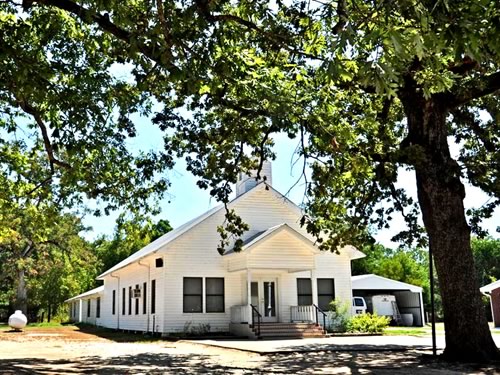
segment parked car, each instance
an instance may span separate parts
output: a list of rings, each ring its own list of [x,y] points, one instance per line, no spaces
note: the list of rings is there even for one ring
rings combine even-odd
[[[366,313],[367,307],[365,299],[362,297],[354,296],[352,300],[352,315],[361,314]]]

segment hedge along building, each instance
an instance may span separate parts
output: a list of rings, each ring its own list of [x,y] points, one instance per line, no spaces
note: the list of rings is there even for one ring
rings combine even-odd
[[[265,182],[257,183],[255,176],[240,175],[236,188],[236,197],[228,204],[250,227],[243,237],[243,248],[240,253],[229,249],[221,256],[217,250],[220,239],[217,229],[225,220],[225,210],[223,206],[216,207],[159,238],[97,277],[104,282],[100,315],[95,321],[96,325],[125,330],[171,333],[185,331],[189,327],[199,330],[222,331],[252,336],[252,319],[267,323],[316,322],[316,308],[327,309],[329,301],[337,298],[351,304],[351,260],[365,256],[352,246],[347,246],[334,253],[320,252],[313,238],[300,225],[302,210],[272,187],[271,163],[265,163],[262,174],[266,176]]]

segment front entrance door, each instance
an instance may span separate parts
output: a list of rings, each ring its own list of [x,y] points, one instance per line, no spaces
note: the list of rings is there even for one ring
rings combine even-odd
[[[276,301],[277,291],[277,286],[276,279],[264,279],[260,279],[251,283],[251,304],[257,307],[262,316],[262,322],[277,322],[277,305]]]

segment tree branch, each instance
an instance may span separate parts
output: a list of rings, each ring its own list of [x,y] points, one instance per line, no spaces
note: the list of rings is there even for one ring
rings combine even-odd
[[[17,101],[22,110],[28,114],[32,115],[41,131],[45,149],[49,160],[51,171],[53,174],[54,170],[54,165],[67,169],[71,169],[71,166],[67,163],[59,160],[55,157],[53,147],[50,140],[46,126],[39,111],[31,105],[24,99],[17,98]]]
[[[333,28],[333,33],[336,35],[340,34],[340,33],[345,27],[347,23],[348,19],[348,14],[346,8],[346,0],[338,0],[337,9],[337,14],[339,18],[338,22],[336,24]]]
[[[500,71],[487,75],[472,80],[467,83],[467,87],[463,90],[459,89],[457,93],[453,96],[452,101],[452,106],[455,107],[465,104],[471,101],[493,93],[496,91],[500,90]]]
[[[165,63],[161,61],[161,47],[156,44],[151,45],[142,41],[129,31],[117,25],[111,21],[108,14],[101,15],[70,0],[34,0],[33,3],[37,3],[43,5],[52,6],[69,12],[75,15],[83,22],[87,24],[95,23],[103,30],[113,35],[117,38],[131,45],[136,43],[139,51],[149,58],[165,65]],[[170,61],[166,64],[168,68],[178,68]]]
[[[163,4],[163,0],[156,0],[158,16],[161,28],[162,28],[163,34],[168,51],[169,58],[173,57],[172,56],[170,49],[172,45],[170,33],[170,31],[166,22],[164,13]]]
[[[466,108],[457,108],[450,113],[455,117],[455,121],[456,120],[466,123],[472,131],[478,138],[480,140],[487,151],[493,153],[497,151],[497,147],[493,141],[488,137],[488,132],[482,128],[480,122],[476,119],[474,114],[469,112]]]
[[[293,41],[289,38],[278,34],[269,32],[263,29],[253,22],[231,14],[212,14],[209,9],[208,4],[206,0],[195,0],[196,3],[201,15],[209,22],[213,23],[218,22],[231,22],[236,23],[247,28],[247,29],[255,31],[265,37],[270,42],[276,46],[284,49],[291,53],[299,55],[308,58],[321,61],[326,61],[322,57],[311,54],[292,47],[290,45]]]

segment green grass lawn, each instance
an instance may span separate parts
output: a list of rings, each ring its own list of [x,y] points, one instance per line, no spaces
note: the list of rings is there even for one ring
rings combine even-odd
[[[384,331],[383,335],[403,335],[422,336],[426,336],[431,335],[432,329],[430,324],[427,324],[423,327],[403,327],[393,326],[387,327]],[[436,331],[437,335],[444,335],[444,323],[436,323]]]
[[[383,335],[394,336],[400,335],[423,336],[430,336],[432,333],[432,328],[430,324],[427,324],[423,327],[401,327],[393,326],[387,327],[384,331]],[[444,335],[444,323],[436,323],[436,335]],[[491,329],[492,334],[500,334],[500,329]],[[493,328],[492,324],[490,322],[490,328]]]
[[[59,322],[45,322],[41,323],[30,323],[22,330],[31,330],[42,329],[59,328],[64,327],[71,330],[76,330],[80,329],[76,326],[71,324],[63,324]],[[10,327],[5,323],[0,323],[0,330],[10,330]]]

